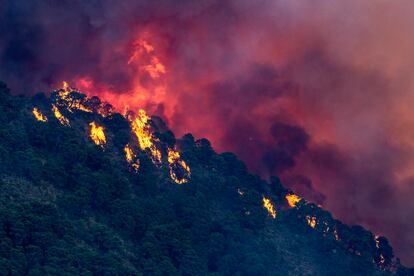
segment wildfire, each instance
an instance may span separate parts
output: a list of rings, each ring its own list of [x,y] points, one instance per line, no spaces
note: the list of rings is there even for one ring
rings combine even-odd
[[[153,137],[149,124],[149,117],[143,109],[138,110],[138,115],[131,119],[130,120],[132,130],[137,137],[140,148],[143,150],[149,149],[152,155],[153,161],[157,164],[161,164],[162,160],[161,152],[152,141],[158,141],[157,138]]]
[[[66,126],[70,126],[69,120],[64,116],[62,114],[59,110],[55,105],[52,105],[52,110],[55,116],[62,125]]]
[[[63,91],[68,92],[72,91],[71,90],[71,89],[68,82],[64,81],[63,82]]]
[[[74,89],[69,86],[68,82],[64,81],[63,84],[63,88],[59,90],[58,89],[59,101],[63,102],[69,112],[73,113],[73,110],[80,110],[84,112],[92,113],[94,111],[84,105],[88,99],[86,98],[73,96],[75,95],[70,93],[75,92],[81,93],[80,92]]]
[[[133,158],[135,157],[135,155],[131,148],[130,148],[129,144],[127,144],[124,149],[125,155],[126,155],[126,159],[128,162],[132,162]]]
[[[46,122],[48,121],[47,117],[40,112],[35,106],[32,111],[33,114],[37,120],[42,122]]]
[[[81,103],[81,102],[77,100],[73,100],[75,101],[72,101],[70,105],[68,106],[68,110],[71,112],[73,112],[73,109],[75,109],[85,112],[90,113],[94,112],[88,108]]]
[[[185,163],[185,161],[181,159],[180,154],[179,152],[171,149],[168,149],[168,162],[170,166],[170,177],[178,184],[182,184],[187,183],[191,173],[189,166]],[[184,176],[182,177],[178,177],[176,172],[175,171],[176,167],[180,167],[184,172]]]
[[[124,149],[125,155],[125,157],[127,161],[136,172],[139,170],[140,165],[139,160],[134,160],[136,159],[136,155],[133,150],[130,146],[131,145],[127,144]]]
[[[141,39],[140,39],[138,43],[138,45],[142,47],[147,53],[150,53],[154,51],[154,47],[145,40]]]
[[[316,217],[312,216],[306,216],[306,219],[308,224],[311,228],[315,228],[317,223],[317,221]]]
[[[72,89],[71,88],[69,85],[69,83],[65,81],[63,81],[62,87],[63,88],[59,90],[58,94],[61,99],[66,100],[67,100],[70,93]]]
[[[131,125],[132,129],[136,135],[137,138],[141,149],[144,150],[153,146],[152,139],[152,135],[150,132],[148,125],[149,117],[144,110],[140,109],[138,112],[138,116],[136,116]]]
[[[147,41],[143,39],[138,39],[140,40],[135,41],[133,45],[133,51],[127,63],[129,65],[136,61],[145,60],[144,64],[140,64],[140,69],[149,74],[152,79],[158,79],[161,75],[166,73],[166,68],[161,62],[159,58],[154,54],[155,50],[153,46]]]
[[[106,139],[104,131],[104,129],[102,126],[98,126],[95,122],[91,122],[90,125],[90,136],[94,143],[97,145],[104,146],[102,145],[106,144]]]
[[[379,261],[379,265],[382,265],[382,267],[385,263],[385,259],[383,255],[384,254],[380,254],[379,259],[380,257]],[[378,249],[380,249],[380,245],[379,236],[375,236],[375,241],[377,250]]]
[[[271,201],[267,198],[263,196],[263,204],[264,208],[266,208],[270,216],[274,219],[275,219],[277,214],[275,209]]]
[[[297,206],[296,205],[301,199],[300,197],[294,194],[287,194],[289,195],[285,195],[287,196],[285,197],[287,201],[289,206],[293,208],[293,207]]]
[[[159,142],[158,138],[154,137],[151,128],[149,124],[150,118],[143,109],[140,109],[136,115],[130,114],[126,116],[130,122],[132,130],[137,138],[139,146],[142,150],[150,149],[152,160],[156,165],[160,165],[162,162],[162,155],[160,150],[154,142]],[[181,158],[179,152],[168,148],[168,161],[170,169],[170,176],[173,181],[178,184],[187,183],[191,173],[189,166]],[[139,170],[139,163],[134,162],[135,154],[130,146],[128,144],[124,149],[127,160],[135,170]],[[184,173],[182,177],[178,175],[177,171],[181,171]]]
[[[334,229],[334,237],[336,241],[339,241],[340,239],[337,229]]]
[[[140,39],[136,41],[135,41],[133,45],[134,49],[132,54],[128,61],[128,64],[130,64],[139,57],[139,55],[143,53],[144,52],[148,54],[154,51],[154,47],[145,40],[141,39]]]
[[[151,63],[148,65],[144,66],[144,70],[154,79],[159,78],[161,75],[166,73],[166,71],[165,66],[161,63],[157,57],[152,57],[151,59]]]

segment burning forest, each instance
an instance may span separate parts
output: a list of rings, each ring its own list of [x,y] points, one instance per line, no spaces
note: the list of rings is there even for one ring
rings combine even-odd
[[[133,170],[138,173],[140,165],[140,162],[133,148],[138,146],[140,150],[148,153],[154,165],[161,166],[163,162],[162,147],[159,139],[153,135],[154,130],[150,122],[151,118],[146,113],[143,109],[139,109],[137,114],[129,110],[123,115],[130,125],[131,133],[134,137],[135,142],[131,142],[125,145],[124,150],[125,158]],[[51,111],[60,124],[67,126],[71,126],[69,119],[64,116],[57,106],[63,109],[67,112],[72,113],[76,110],[85,113],[93,113],[104,118],[107,116],[109,103],[102,103],[97,96],[90,98],[80,92],[80,91],[70,87],[67,81],[63,81],[63,88],[59,89],[52,93],[51,99],[53,103],[51,105]],[[181,157],[179,152],[168,147],[164,149],[169,169],[169,173],[172,180],[177,184],[187,183],[190,178],[191,172],[190,168],[187,164]],[[107,144],[107,138],[105,132],[105,128],[94,121],[89,123],[89,137],[95,144],[102,147]],[[41,113],[37,107],[33,107],[32,113],[36,120],[43,122],[48,122],[47,117]]]
[[[126,110],[123,115],[112,110],[110,116],[105,116],[101,109],[110,103],[102,103],[98,97],[88,97],[80,91],[70,87],[67,82],[63,82],[63,88],[55,91],[50,98],[51,112],[55,115],[57,122],[66,127],[77,127],[73,124],[69,124],[69,120],[62,113],[66,113],[72,118],[76,109],[81,114],[94,116],[101,121],[105,119],[112,120],[116,113],[123,118],[129,124],[130,140],[122,149],[122,154],[132,174],[140,174],[145,173],[141,167],[140,156],[147,156],[155,168],[159,169],[168,168],[170,180],[174,183],[192,185],[191,178],[191,170],[188,164],[182,157],[180,151],[175,148],[178,146],[165,143],[159,136],[157,126],[143,109],[139,109],[136,113]],[[289,190],[282,190],[281,194],[263,195],[261,199],[263,208],[270,218],[281,224],[285,219],[294,219],[325,237],[330,237],[343,246],[353,254],[361,256],[361,252],[353,248],[352,241],[341,237],[349,234],[338,228],[345,229],[343,225],[333,219],[318,206],[303,199]],[[370,234],[369,238],[375,246],[374,254],[370,256],[372,262],[385,271],[394,271],[399,264],[392,254],[388,253],[387,260],[381,252],[391,250],[386,239]],[[101,151],[108,150],[111,144],[106,133],[106,127],[92,120],[89,124],[87,134],[94,144],[101,147]],[[32,107],[32,115],[38,122],[48,123],[47,117],[36,107]],[[246,195],[245,191],[237,187],[237,194],[243,199]],[[245,217],[253,215],[252,211],[243,208]],[[282,217],[279,222],[278,213],[282,211]],[[379,239],[384,239],[386,243],[380,244]],[[293,215],[297,217],[288,218]]]
[[[88,203],[64,201],[60,205],[85,204],[85,210],[76,210],[76,215],[83,215],[98,207],[116,213],[121,209],[138,208],[124,205],[120,186],[98,186],[112,177],[129,189],[134,196],[140,192],[176,213],[180,226],[165,222],[168,234],[198,222],[194,213],[213,212],[213,207],[202,207],[212,200],[214,208],[227,210],[243,228],[296,224],[299,236],[314,235],[332,243],[335,252],[346,252],[342,260],[367,260],[382,272],[397,273],[401,267],[414,265],[414,206],[411,199],[414,194],[414,127],[412,106],[413,94],[414,41],[411,35],[413,23],[414,5],[402,1],[383,1],[355,0],[334,2],[298,3],[284,0],[234,1],[141,0],[118,3],[106,0],[92,2],[72,1],[66,2],[7,0],[0,4],[0,80],[6,82],[13,95],[22,95],[3,108],[4,117],[17,108],[34,121],[28,121],[39,129],[28,131],[30,145],[61,153],[56,159],[75,159],[81,165],[58,170],[55,162],[48,163],[48,157],[8,144],[0,144],[0,155],[17,154],[13,162],[28,162],[19,173],[2,172],[0,180],[7,184],[8,177],[37,178],[35,187],[27,188],[27,195],[46,195],[51,181],[38,180],[50,169],[55,171],[57,181],[77,197],[92,197]],[[171,260],[139,264],[149,270],[162,267],[160,274],[184,273],[179,269],[180,260],[192,255],[211,256],[204,252],[190,253],[181,248]],[[237,269],[230,269],[232,261],[244,259],[231,253],[222,260],[211,257],[208,262],[187,265],[202,271],[236,274]],[[146,245],[166,235],[159,229],[136,221],[134,215],[123,215],[124,222],[139,229],[130,236],[147,234]],[[12,135],[19,141],[25,126],[7,131],[0,129],[0,139]],[[210,239],[222,245],[224,226],[210,226],[219,233]],[[122,248],[131,255],[156,256],[151,250],[136,252]],[[119,171],[104,179],[99,174],[114,167]],[[82,180],[89,186],[83,190],[71,184]],[[193,212],[181,206],[184,202],[199,208]],[[245,171],[254,174],[268,184],[244,175]],[[209,214],[214,223],[221,224],[221,217]],[[218,189],[228,196],[220,204]],[[80,142],[88,151],[73,151]],[[84,176],[85,166],[93,167],[89,177]],[[233,152],[246,166],[240,164],[227,152]],[[146,213],[158,212],[149,202]],[[9,220],[4,220],[4,231],[9,234]],[[175,193],[178,198],[168,201],[163,198]],[[107,202],[113,195],[119,207]],[[206,193],[216,194],[216,199],[204,198]],[[156,214],[161,221],[172,214]],[[180,217],[180,212],[192,218],[192,222]],[[261,269],[249,271],[246,267],[243,272],[252,275]],[[2,124],[5,130],[13,119],[9,119]],[[75,131],[80,138],[67,138]],[[29,170],[32,165],[37,167],[36,173]],[[135,267],[133,260],[124,266]],[[160,197],[150,197],[155,190]],[[205,236],[203,230],[191,229]],[[172,249],[158,249],[165,254]],[[312,271],[304,264],[300,269]],[[170,237],[173,242],[183,238]],[[96,227],[88,223],[85,228]]]

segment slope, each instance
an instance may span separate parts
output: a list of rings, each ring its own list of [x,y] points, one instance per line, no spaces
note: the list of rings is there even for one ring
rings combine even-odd
[[[191,133],[177,140],[160,118],[147,116],[143,111],[123,115],[114,112],[108,103],[102,103],[97,97],[89,98],[68,86],[54,92],[47,98],[42,92],[31,98],[11,96],[5,84],[0,83],[0,275],[305,275],[408,275],[410,271],[400,265],[386,239],[373,234],[359,226],[350,227],[336,220],[325,210],[296,196],[284,188],[276,176],[267,182],[248,172],[244,164],[231,153],[217,154],[206,139],[195,140]]]

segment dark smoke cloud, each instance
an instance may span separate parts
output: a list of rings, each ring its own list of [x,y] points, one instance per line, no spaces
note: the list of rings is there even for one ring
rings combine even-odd
[[[268,170],[271,172],[277,171],[275,172],[281,173],[285,170],[295,166],[295,159],[298,155],[300,153],[306,150],[309,139],[309,135],[305,131],[305,130],[297,126],[294,126],[283,123],[276,123],[272,125],[270,132],[275,142],[275,146],[274,144],[269,151],[267,151],[263,157],[264,164],[268,165]]]
[[[405,263],[413,265],[414,204],[411,198],[414,194],[414,119],[412,108],[413,101],[414,43],[412,36],[414,5],[408,1],[364,0],[334,1],[279,1],[215,0],[191,1],[178,0],[102,1],[48,1],[0,0],[0,79],[5,80],[15,93],[33,94],[39,90],[49,91],[63,80],[72,81],[113,102],[121,109],[126,105],[132,108],[143,107],[165,118],[177,134],[192,132],[197,136],[209,137],[216,149],[234,151],[255,171],[266,177],[279,173],[285,184],[300,194],[320,204],[348,223],[361,223],[377,233],[388,236]],[[154,45],[155,53],[167,68],[167,73],[155,80],[139,68],[140,64],[150,61],[150,56],[140,55],[134,66],[128,66],[135,39],[144,38]]]

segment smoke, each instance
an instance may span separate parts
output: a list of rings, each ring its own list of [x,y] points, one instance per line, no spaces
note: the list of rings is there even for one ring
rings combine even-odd
[[[197,136],[209,138],[216,149],[234,151],[255,171],[266,177],[278,173],[287,185],[298,193],[320,204],[348,223],[360,223],[377,233],[387,236],[404,263],[413,266],[414,254],[414,204],[411,198],[414,194],[414,115],[411,107],[413,102],[414,42],[412,35],[414,4],[409,1],[364,0],[334,1],[229,1],[218,0],[190,1],[165,0],[157,1],[46,1],[2,0],[0,4],[0,79],[6,81],[16,94],[33,94],[39,90],[47,91],[59,86],[61,81],[67,80],[89,93],[96,94],[114,103],[119,109],[143,107],[150,113],[161,115],[178,135],[191,132]],[[152,50],[143,46],[142,39],[153,46]]]

